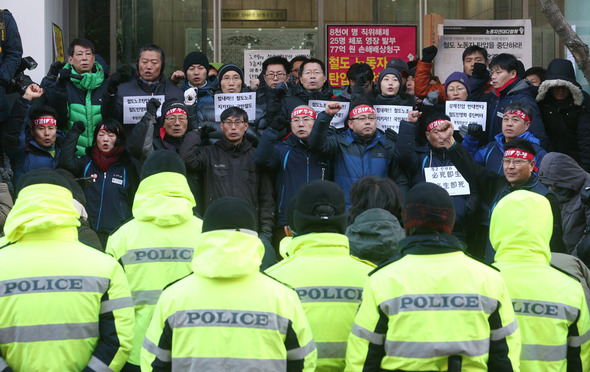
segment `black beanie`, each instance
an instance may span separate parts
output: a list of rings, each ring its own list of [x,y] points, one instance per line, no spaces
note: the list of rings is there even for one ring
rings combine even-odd
[[[178,101],[178,99],[174,98],[173,99],[167,100],[162,104],[161,117],[165,117],[167,112],[171,109],[175,108],[179,108],[183,110],[187,113],[187,117],[188,115],[188,109],[186,105],[182,102]]]
[[[221,81],[223,77],[223,75],[230,71],[234,71],[238,73],[243,83],[244,79],[244,73],[242,69],[238,66],[234,64],[227,64],[222,66],[219,70],[218,75],[218,80]]]
[[[161,149],[153,152],[145,161],[141,170],[141,180],[158,173],[167,172],[173,172],[181,174],[186,177],[186,167],[179,155],[175,152],[170,150]]]
[[[455,220],[455,214],[454,203],[448,192],[434,183],[423,182],[416,185],[409,190],[406,196],[405,204],[402,211],[402,217],[405,231],[408,236],[413,234],[413,228],[422,228],[450,234],[453,228]]]
[[[425,122],[426,126],[427,126],[431,123],[437,120],[444,120],[451,121],[451,118],[443,112],[441,111],[434,111],[426,117],[426,121]]]
[[[204,66],[207,70],[208,71],[210,67],[209,62],[207,57],[204,53],[196,51],[192,51],[194,52],[191,52],[185,57],[183,66],[185,74],[191,65],[196,64]]]
[[[245,229],[257,232],[257,218],[253,208],[244,200],[232,197],[223,197],[212,202],[207,209],[203,219],[202,232],[212,231],[216,230],[233,229],[238,230]]]
[[[55,185],[60,186],[67,189],[73,193],[72,189],[67,179],[58,173],[54,169],[46,168],[39,168],[30,171],[23,175],[20,179],[17,185],[16,190],[17,195],[23,189],[28,186],[36,184],[51,184]]]
[[[293,214],[293,221],[295,230],[298,235],[317,232],[330,232],[344,234],[347,224],[347,220],[345,199],[343,191],[334,183],[330,181],[320,180],[316,180],[302,186],[297,195],[295,210]]]

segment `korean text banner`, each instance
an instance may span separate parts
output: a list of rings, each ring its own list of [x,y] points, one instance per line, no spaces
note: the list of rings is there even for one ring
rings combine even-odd
[[[328,81],[334,88],[349,84],[345,73],[354,63],[363,62],[371,66],[375,75],[375,82],[380,71],[384,69],[388,61],[395,58],[400,58],[407,62],[416,59],[416,26],[392,26],[370,25],[327,25],[326,32]]]

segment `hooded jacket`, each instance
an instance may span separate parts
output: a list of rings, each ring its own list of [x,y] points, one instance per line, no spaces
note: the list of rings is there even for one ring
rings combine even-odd
[[[461,145],[467,148],[476,161],[476,162],[497,173],[498,174],[503,174],[503,163],[505,138],[503,133],[498,133],[495,137],[495,141],[491,142],[484,146],[477,148],[478,144],[478,139],[467,133]],[[541,146],[539,140],[533,134],[527,131],[517,137],[529,141],[532,145],[536,152],[535,159],[535,166],[539,169],[542,159],[547,153]]]
[[[79,215],[74,206],[71,192],[63,187],[51,184],[35,184],[22,189],[4,227],[5,239],[11,243],[0,248],[0,279],[3,284],[0,306],[4,309],[0,315],[0,327],[5,330],[0,341],[0,364],[16,371],[45,371],[120,370],[127,360],[131,347],[134,319],[129,289],[122,269],[112,257],[79,242],[76,228],[79,224]]]
[[[554,191],[561,206],[561,218],[563,229],[563,238],[567,249],[567,253],[572,253],[576,245],[583,239],[585,232],[590,226],[590,208],[581,201],[581,193],[586,187],[590,187],[590,174],[584,171],[575,160],[565,154],[556,152],[552,152],[546,155],[543,165],[539,169],[539,180],[546,186],[556,186],[560,188]]]
[[[315,370],[317,353],[310,328],[297,295],[293,290],[258,271],[265,250],[262,243],[256,236],[238,231],[220,231],[203,232],[195,248],[192,264],[193,273],[173,284],[164,290],[157,304],[143,344],[141,370],[180,371],[198,370],[233,371],[254,370],[277,371],[300,371],[311,372]]]
[[[501,200],[493,211],[490,229],[490,240],[496,251],[494,266],[498,267],[508,288],[521,333],[522,349],[520,356],[521,362],[521,371],[587,371],[590,367],[590,317],[583,289],[579,282],[549,265],[551,258],[549,243],[552,232],[552,208],[544,197],[527,191],[515,191]]]
[[[141,347],[156,303],[164,287],[192,272],[191,265],[193,250],[197,245],[203,222],[193,215],[192,209],[195,205],[195,201],[184,176],[178,173],[162,172],[145,178],[140,184],[136,194],[133,206],[133,219],[122,226],[109,237],[106,252],[119,261],[125,270],[133,297],[136,321],[133,349],[128,362],[139,366]]]
[[[577,160],[585,171],[590,171],[590,96],[582,90],[576,78],[572,63],[565,59],[554,59],[548,66],[545,79],[539,87],[539,91],[536,97],[550,144],[549,151],[554,151],[564,153]],[[563,100],[557,100],[551,93],[551,89],[555,87],[566,87],[569,91],[569,95]]]
[[[378,268],[371,273],[363,293],[363,299],[357,312],[347,346],[346,371],[443,371],[448,370],[449,356],[461,355],[463,371],[518,371],[518,360],[520,348],[520,335],[507,288],[498,272],[462,253],[466,246],[450,234],[433,234],[429,235],[411,235],[399,243],[402,258]]]
[[[94,139],[93,135],[96,125],[102,120],[101,107],[107,93],[108,80],[106,79],[102,66],[96,61],[92,71],[80,75],[76,72],[73,66],[68,63],[62,68],[70,70],[72,76],[65,86],[61,86],[57,81],[50,81],[45,79],[41,87],[47,90],[46,95],[49,104],[57,110],[60,121],[65,122],[64,132],[72,128],[74,122],[81,121],[85,124],[85,131],[79,136],[77,147],[77,153],[80,157],[84,154],[85,148],[92,145]],[[81,80],[73,76],[82,76]]]
[[[199,173],[203,178],[204,210],[206,210],[212,201],[225,196],[232,196],[246,201],[255,209],[258,217],[259,232],[267,236],[271,236],[274,223],[274,200],[271,180],[269,175],[254,164],[255,150],[250,142],[245,138],[237,146],[224,138],[209,146],[201,146],[200,130],[195,130],[187,133],[180,150],[180,155],[185,163],[188,170]]]
[[[317,372],[330,372],[343,371],[346,352],[346,343],[368,274],[375,267],[350,255],[347,236],[341,234],[331,233],[309,233],[294,238],[289,245],[289,257],[268,269],[266,273],[293,287],[299,296],[313,332],[318,354]]]
[[[379,208],[376,208],[365,211],[357,216],[352,224],[347,227],[345,235],[349,238],[350,254],[363,260],[367,260],[376,265],[379,265],[399,255],[398,242],[405,238],[405,232],[397,218],[388,211]]]

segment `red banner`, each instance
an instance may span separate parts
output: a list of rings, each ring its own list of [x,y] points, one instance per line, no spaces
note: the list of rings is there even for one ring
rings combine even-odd
[[[390,26],[368,25],[327,25],[327,60],[328,78],[331,85],[336,88],[348,84],[346,73],[352,64],[359,62],[367,63],[373,70],[376,82],[378,74],[385,68],[388,61],[394,58],[401,58],[407,62],[416,59],[416,26]]]

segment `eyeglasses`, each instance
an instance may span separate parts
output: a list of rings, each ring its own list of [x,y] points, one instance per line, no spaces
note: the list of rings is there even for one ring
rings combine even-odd
[[[236,122],[230,121],[223,121],[222,124],[230,128],[233,126],[235,126],[236,128],[240,128],[246,123],[243,121],[234,121]]]
[[[274,79],[276,78],[281,79],[285,77],[286,75],[287,74],[281,72],[279,73],[268,73],[264,76],[269,79]]]
[[[307,71],[303,72],[303,75],[308,76],[312,75],[316,76],[320,76],[323,75],[323,71],[319,70],[314,70],[316,71]]]
[[[298,74],[300,70],[298,67],[297,69],[295,69],[291,70],[291,73],[297,73]]]
[[[298,124],[302,122],[307,124],[315,122],[313,121],[315,120],[311,117],[305,117],[303,118],[295,118],[291,120],[291,123]]]
[[[354,118],[348,119],[352,121],[356,121],[363,122],[368,121],[373,122],[371,121],[376,121],[376,116],[374,115],[370,115],[366,116],[361,116]]]
[[[512,164],[517,167],[530,162],[529,160],[517,159],[505,159],[507,158],[503,159],[503,163],[504,165],[508,165]]]
[[[181,123],[185,123],[188,121],[187,117],[181,116],[175,117],[177,116],[169,116],[165,118],[165,123],[172,124],[176,122],[177,121]]]

